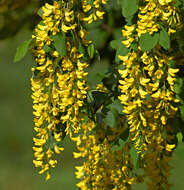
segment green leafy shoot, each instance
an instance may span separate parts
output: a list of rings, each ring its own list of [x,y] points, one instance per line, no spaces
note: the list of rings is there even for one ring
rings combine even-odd
[[[29,46],[32,40],[33,39],[30,39],[25,41],[17,47],[16,52],[14,59],[14,62],[18,62],[24,58],[28,51]]]

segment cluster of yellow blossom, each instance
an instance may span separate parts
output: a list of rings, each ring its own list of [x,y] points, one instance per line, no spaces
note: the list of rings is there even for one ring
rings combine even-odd
[[[102,6],[106,4],[107,2],[107,0],[94,0],[92,4],[88,1],[86,0],[82,0],[82,8],[85,14],[81,15],[81,17],[82,21],[83,21],[88,24],[92,23],[92,22],[97,20],[98,19],[102,19],[104,14],[106,13],[102,10]]]
[[[82,190],[86,190],[90,189],[95,190],[101,189],[112,190],[119,190],[117,189],[125,190],[129,190],[131,186],[136,179],[136,177],[132,171],[133,165],[130,154],[130,143],[128,142],[122,147],[118,150],[112,150],[112,145],[111,143],[119,138],[119,136],[125,128],[121,122],[117,128],[112,129],[112,134],[107,135],[103,132],[106,130],[110,130],[104,123],[99,130],[98,129],[94,135],[92,131],[95,127],[95,123],[89,120],[82,123],[82,131],[81,135],[73,138],[74,141],[76,141],[77,147],[78,152],[74,152],[74,158],[85,157],[86,159],[82,166],[76,166],[76,178],[82,180],[76,185]]]
[[[108,93],[108,91],[107,87],[106,87],[102,84],[97,84],[96,89],[101,92]]]
[[[80,40],[83,46],[87,46],[92,42],[86,39],[87,33],[82,24],[91,23],[91,19],[88,20],[87,17],[92,15],[92,20],[96,20],[96,16],[102,20],[104,12],[101,11],[101,5],[106,4],[106,0],[96,0],[90,8],[86,0],[82,0],[82,4],[78,4],[78,2],[73,0],[69,1],[60,1],[54,1],[53,5],[47,3],[42,8],[42,21],[38,24],[32,37],[35,43],[33,50],[34,58],[35,56],[36,66],[32,68],[33,76],[31,79],[32,90],[33,92],[32,96],[33,102],[35,130],[37,133],[35,138],[33,138],[34,143],[34,147],[33,147],[35,159],[33,162],[35,166],[40,168],[40,174],[47,172],[46,179],[50,178],[49,168],[54,168],[57,162],[54,158],[54,153],[59,154],[65,149],[61,145],[63,137],[69,134],[72,138],[73,133],[77,133],[80,129],[80,110],[83,105],[87,92],[86,81],[87,72],[84,70],[89,66],[84,60],[84,55],[78,51]],[[58,44],[64,49],[58,48]],[[58,42],[54,41],[60,38]]]
[[[168,55],[167,51],[164,51],[162,47],[158,44],[150,51],[142,51],[139,43],[141,35],[148,33],[152,35],[159,32],[161,29],[158,23],[162,23],[166,28],[168,35],[175,32],[177,28],[181,25],[179,17],[175,7],[173,5],[174,2],[170,0],[157,1],[153,0],[144,0],[144,5],[139,8],[137,23],[131,26],[126,26],[122,31],[122,35],[126,38],[122,42],[127,48],[131,48],[132,41],[136,41],[138,45],[138,50],[132,50],[126,56],[118,56],[123,63],[123,69],[120,69],[119,72],[121,76],[121,80],[119,82],[119,87],[121,91],[119,98],[124,107],[123,111],[127,116],[132,141],[135,141],[135,147],[141,154],[144,165],[143,167],[146,174],[150,177],[151,183],[148,184],[149,189],[157,190],[161,188],[166,189],[170,189],[168,182],[169,168],[168,163],[170,159],[170,154],[175,146],[175,145],[169,143],[164,137],[165,133],[167,133],[166,127],[167,119],[173,117],[177,110],[174,106],[178,101],[175,97],[174,86],[176,78],[176,74],[180,69],[173,68],[169,65],[169,61],[173,60],[172,56]]]
[[[178,25],[180,25],[180,21],[179,16],[176,10],[176,6],[175,8],[173,5],[175,2],[172,0],[159,0],[158,2],[154,0],[143,0],[146,2],[146,6],[140,7],[139,9],[138,20],[136,29],[138,37],[139,37],[143,34],[147,33],[152,34],[159,31],[159,22],[163,22],[167,23],[168,27],[168,34],[177,32],[171,26],[173,22]]]

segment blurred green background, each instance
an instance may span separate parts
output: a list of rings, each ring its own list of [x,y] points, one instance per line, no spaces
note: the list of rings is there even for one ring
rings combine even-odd
[[[52,190],[50,189],[59,190],[73,190],[77,189],[75,185],[76,181],[74,175],[74,165],[80,165],[78,161],[72,158],[72,153],[74,147],[67,138],[64,142],[65,150],[60,157],[60,161],[56,169],[52,171],[52,177],[50,181],[45,182],[44,177],[40,176],[34,168],[32,162],[33,157],[32,146],[33,128],[31,94],[30,87],[31,65],[33,65],[33,61],[30,55],[26,56],[20,63],[13,63],[13,57],[15,53],[17,45],[31,36],[31,33],[22,28],[21,32],[14,37],[0,42],[0,130],[0,190],[8,190],[12,189],[19,190]],[[174,158],[172,162],[173,169],[171,179],[170,177],[171,182],[175,184],[171,190],[184,190],[184,145],[180,144],[174,155]],[[91,68],[92,73],[89,77],[90,81],[94,80],[95,72],[102,70],[106,67],[106,64],[98,63]],[[144,185],[134,186],[134,190],[147,190]]]

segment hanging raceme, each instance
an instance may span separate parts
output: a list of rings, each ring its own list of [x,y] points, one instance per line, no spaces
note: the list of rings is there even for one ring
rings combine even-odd
[[[32,68],[33,76],[31,80],[32,84],[33,95],[32,96],[34,105],[33,106],[35,118],[35,130],[37,133],[37,138],[32,138],[36,146],[32,148],[35,152],[35,159],[33,162],[35,166],[41,168],[40,174],[48,171],[50,167],[54,167],[57,162],[53,157],[54,152],[58,154],[65,149],[59,145],[63,137],[69,134],[72,138],[72,132],[77,133],[80,128],[79,121],[80,109],[83,105],[83,102],[86,97],[87,89],[85,86],[85,79],[88,73],[84,71],[89,65],[84,61],[83,54],[78,51],[79,46],[87,46],[92,42],[86,39],[87,31],[83,28],[82,23],[90,23],[98,18],[102,19],[104,13],[101,9],[101,4],[105,4],[107,1],[95,1],[93,6],[84,1],[82,1],[82,5],[83,11],[81,11],[80,5],[75,1],[63,2],[65,1],[54,1],[53,6],[47,3],[42,8],[42,21],[36,28],[33,37],[35,40],[35,46],[33,51],[37,65],[36,67]],[[49,172],[47,172],[46,180],[50,178]],[[91,10],[95,10],[93,12],[87,13]],[[89,19],[85,16],[88,15]]]
[[[177,108],[173,105],[179,102],[174,93],[175,76],[179,69],[170,67],[169,61],[173,60],[173,56],[168,54],[168,50],[170,47],[169,37],[181,27],[178,10],[174,6],[175,2],[171,1],[165,1],[145,0],[145,3],[139,7],[138,17],[138,21],[131,26],[127,26],[122,30],[122,34],[125,39],[121,42],[132,51],[126,55],[118,57],[123,61],[124,70],[120,69],[119,72],[122,78],[119,82],[120,84],[121,94],[119,98],[124,106],[123,112],[127,115],[132,141],[135,141],[135,146],[140,153],[143,161],[143,165],[146,175],[150,177],[150,182],[148,184],[148,189],[170,189],[170,184],[168,184],[168,179],[170,168],[168,163],[171,158],[171,153],[175,145],[168,141],[165,136],[168,132],[166,126],[167,120],[175,115]],[[135,42],[137,46],[135,50]]]
[[[126,128],[123,124],[125,122],[123,118],[119,117],[120,121],[117,128],[115,128],[111,131],[111,135],[107,135],[103,132],[106,130],[110,131],[107,125],[103,124],[99,130],[98,129],[94,135],[92,132],[95,127],[95,123],[91,121],[85,121],[82,125],[82,129],[83,131],[80,136],[72,139],[77,142],[77,150],[80,152],[74,152],[74,157],[77,158],[82,157],[86,157],[86,159],[82,166],[77,166],[76,179],[83,179],[76,185],[81,189],[95,189],[93,190],[102,189],[108,189],[106,190],[115,189],[122,189],[126,190],[131,188],[131,184],[137,179],[136,174],[132,172],[133,165],[130,154],[130,142],[125,143],[120,149],[113,150],[112,142],[118,139],[119,137]]]

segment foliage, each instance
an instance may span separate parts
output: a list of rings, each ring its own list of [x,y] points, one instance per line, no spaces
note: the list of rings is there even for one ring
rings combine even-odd
[[[171,169],[169,162],[176,147],[183,140],[184,130],[183,126],[184,120],[183,56],[184,45],[183,26],[181,22],[183,18],[184,5],[182,0],[120,0],[116,1],[110,0],[69,0],[67,1],[54,1],[50,4],[46,3],[38,12],[41,18],[33,33],[32,40],[23,43],[17,50],[15,61],[19,61],[25,54],[30,43],[36,64],[32,69],[33,74],[31,80],[32,88],[33,110],[36,135],[34,139],[34,166],[40,168],[39,174],[46,173],[46,181],[50,178],[50,169],[56,167],[57,161],[54,154],[59,154],[65,149],[61,146],[66,136],[76,143],[77,152],[73,152],[74,158],[84,158],[83,166],[76,166],[76,178],[81,181],[76,185],[81,189],[114,189],[130,190],[133,183],[143,183],[146,177],[149,177],[148,189],[158,190],[171,188],[168,178]],[[87,82],[88,68],[96,62],[100,61],[99,56],[110,61],[108,70],[98,74],[98,83],[94,89]]]

